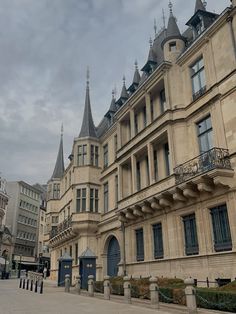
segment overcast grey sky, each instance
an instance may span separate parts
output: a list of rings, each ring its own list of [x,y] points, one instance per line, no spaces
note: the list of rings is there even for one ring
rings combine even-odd
[[[137,58],[140,69],[146,60],[149,48],[148,39],[154,35],[153,26],[154,17],[157,19],[158,28],[162,28],[162,7],[168,16],[168,0],[0,0],[0,172],[9,180],[24,180],[30,183],[40,182],[45,183],[52,175],[58,149],[61,123],[64,123],[64,152],[66,165],[68,155],[70,154],[73,140],[78,134],[80,129],[85,95],[85,76],[87,64],[90,68],[91,82],[91,100],[94,120],[97,125],[110,105],[111,97],[111,92],[116,84],[119,97],[123,73],[127,79],[127,87],[131,82],[134,69],[134,62]],[[173,10],[181,30],[185,30],[185,24],[194,11],[195,0],[173,0]],[[225,7],[230,5],[230,0],[208,0],[208,11],[222,12]]]

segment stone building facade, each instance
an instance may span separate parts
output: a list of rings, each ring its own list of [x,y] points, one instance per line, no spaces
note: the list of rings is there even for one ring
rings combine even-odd
[[[236,275],[236,184],[235,176],[236,164],[236,77],[235,73],[236,57],[236,4],[233,0],[221,14],[209,12],[201,0],[196,0],[194,15],[188,19],[186,31],[181,35],[171,5],[168,26],[156,35],[150,46],[147,62],[143,67],[141,76],[136,63],[133,83],[126,89],[125,80],[120,97],[117,101],[113,95],[110,107],[100,124],[95,128],[92,118],[88,80],[83,121],[79,136],[74,139],[69,166],[64,169],[62,136],[54,173],[48,183],[47,222],[47,240],[51,249],[51,277],[56,278],[58,270],[58,259],[65,251],[73,257],[73,276],[80,271],[80,257],[87,248],[96,255],[96,277],[100,280],[106,275],[161,276],[185,278],[190,276],[199,280],[222,278],[234,279]]]
[[[14,245],[12,261],[15,263],[15,266],[20,263],[22,268],[20,269],[37,268],[37,260],[38,226],[39,215],[40,199],[40,191],[23,181],[15,181],[13,182],[7,182],[7,193],[9,197],[8,209],[6,215],[6,224],[10,230],[14,238]]]

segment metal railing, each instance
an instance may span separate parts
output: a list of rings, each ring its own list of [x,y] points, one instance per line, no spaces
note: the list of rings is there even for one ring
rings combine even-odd
[[[212,148],[212,149],[188,161],[181,165],[177,166],[174,170],[176,184],[180,184],[200,174],[210,171],[214,169],[232,169],[230,161],[229,152],[227,149],[217,148]]]
[[[72,223],[72,214],[71,216],[64,220],[62,223],[58,224],[58,225],[54,230],[53,228],[50,232],[50,238],[52,238],[56,236],[57,235],[70,227],[71,227]]]

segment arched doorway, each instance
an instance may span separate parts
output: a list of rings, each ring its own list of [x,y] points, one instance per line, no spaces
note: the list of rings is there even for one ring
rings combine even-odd
[[[118,275],[118,265],[120,261],[120,248],[119,244],[117,240],[113,235],[109,242],[108,246],[107,255],[107,275],[113,277]]]

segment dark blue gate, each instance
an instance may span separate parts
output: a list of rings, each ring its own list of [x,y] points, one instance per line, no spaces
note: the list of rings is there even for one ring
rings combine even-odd
[[[118,274],[118,265],[120,261],[120,247],[118,242],[116,238],[113,236],[110,240],[109,245],[108,243],[107,261],[107,274],[112,277],[117,276]]]

